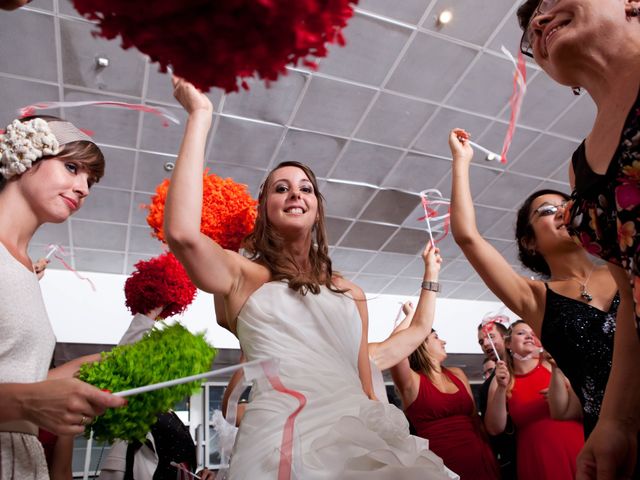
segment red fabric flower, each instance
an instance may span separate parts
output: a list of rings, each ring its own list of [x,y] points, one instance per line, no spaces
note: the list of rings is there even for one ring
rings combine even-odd
[[[133,314],[141,313],[145,314],[154,309],[161,306],[166,306],[158,317],[163,319],[182,312],[193,302],[196,294],[196,288],[189,278],[184,268],[172,253],[166,253],[149,260],[139,262],[135,264],[136,271],[125,281],[125,289],[126,305]]]
[[[248,89],[244,78],[257,76],[267,82],[276,80],[279,74],[286,74],[286,64],[317,66],[309,57],[324,58],[327,54],[326,43],[345,44],[341,31],[353,13],[353,7],[359,0],[158,0],[145,6],[139,2],[128,0],[74,0],[75,7],[83,16],[98,22],[99,31],[95,33],[110,40],[121,35],[123,48],[135,47],[159,63],[163,72],[171,65],[175,74],[188,80],[202,91],[208,91],[212,86],[221,88],[228,92],[237,91],[239,86]]]
[[[257,214],[257,201],[252,198],[248,192],[246,185],[239,184],[229,178],[223,179],[214,174],[209,174],[205,171],[203,179],[203,201],[201,225],[201,232],[208,236],[225,249],[238,251],[244,238],[253,230]],[[164,208],[170,180],[166,178],[156,189],[156,195],[152,196],[152,204],[146,207],[150,210],[146,220],[153,230],[153,235],[162,241],[165,241],[163,229],[164,213]]]

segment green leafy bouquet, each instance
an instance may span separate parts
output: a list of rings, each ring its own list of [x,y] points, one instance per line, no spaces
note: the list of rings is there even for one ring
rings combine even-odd
[[[101,361],[83,365],[80,370],[79,379],[102,389],[117,392],[133,388],[203,373],[209,370],[217,352],[205,339],[203,333],[193,334],[180,324],[177,323],[162,329],[154,328],[135,344],[118,346],[109,352],[103,353]],[[112,443],[117,439],[128,441],[144,441],[145,436],[157,419],[157,414],[168,411],[179,401],[199,388],[202,382],[192,382],[128,397],[128,404],[121,408],[109,409],[86,428],[85,435],[93,430],[95,440]]]

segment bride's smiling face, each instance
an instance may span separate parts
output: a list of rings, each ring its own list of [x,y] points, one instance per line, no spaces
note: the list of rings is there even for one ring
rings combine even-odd
[[[268,187],[266,206],[267,217],[270,224],[279,232],[293,231],[302,232],[311,231],[318,217],[318,203],[317,194],[313,184],[302,169],[292,166],[286,166],[273,171]]]

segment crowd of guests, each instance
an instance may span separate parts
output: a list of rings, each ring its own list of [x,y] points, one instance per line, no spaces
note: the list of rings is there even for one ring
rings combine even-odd
[[[174,79],[175,96],[189,116],[167,199],[165,229],[168,244],[199,288],[215,295],[223,304],[222,324],[237,335],[248,361],[278,356],[281,371],[258,382],[243,415],[228,474],[233,478],[334,478],[593,479],[638,478],[637,441],[640,424],[640,378],[634,368],[640,363],[640,270],[638,266],[640,197],[640,4],[633,0],[527,0],[517,11],[523,34],[520,47],[554,80],[575,90],[585,89],[598,106],[593,129],[573,155],[569,173],[573,194],[543,189],[525,198],[515,220],[520,262],[538,277],[521,276],[480,233],[476,225],[468,172],[473,153],[466,130],[452,129],[449,139],[452,157],[451,231],[456,243],[490,290],[521,319],[508,326],[493,321],[479,326],[477,336],[487,362],[477,407],[464,372],[444,366],[446,342],[432,329],[440,262],[437,248],[428,244],[423,254],[425,266],[421,295],[413,313],[386,341],[369,345],[367,304],[361,289],[332,270],[324,228],[324,205],[314,173],[302,163],[288,162],[271,170],[260,192],[256,228],[244,243],[250,258],[225,250],[200,232],[204,155],[213,109],[209,99],[184,80]],[[48,371],[55,341],[38,284],[40,270],[28,256],[29,242],[43,223],[62,223],[78,210],[104,173],[104,156],[92,139],[74,125],[54,117],[32,117],[12,122],[1,145],[0,186],[0,319],[3,335],[0,351],[0,477],[46,479],[50,476],[37,427],[69,439],[108,408],[123,407],[125,400],[75,379],[80,360]],[[371,374],[390,368],[405,415],[381,401]],[[588,253],[601,257],[607,264],[595,263]],[[22,2],[2,2],[4,7],[16,7]]]

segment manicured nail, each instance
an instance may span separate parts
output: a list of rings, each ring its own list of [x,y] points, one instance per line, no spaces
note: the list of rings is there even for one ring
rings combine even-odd
[[[108,393],[112,393],[111,390],[107,389],[102,389],[102,391]]]

